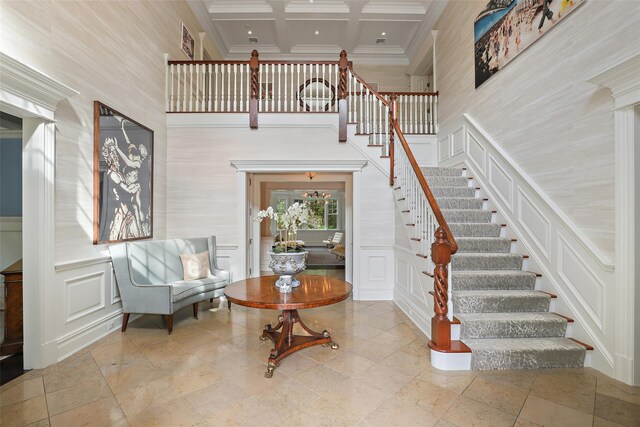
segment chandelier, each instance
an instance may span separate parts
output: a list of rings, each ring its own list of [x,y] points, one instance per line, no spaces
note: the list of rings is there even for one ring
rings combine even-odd
[[[302,195],[302,196],[309,199],[317,199],[315,200],[321,199],[325,199],[325,200],[331,197],[331,193],[320,192],[318,190],[305,192]]]

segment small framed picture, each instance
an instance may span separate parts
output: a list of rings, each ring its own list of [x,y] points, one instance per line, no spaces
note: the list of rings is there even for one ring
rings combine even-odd
[[[153,146],[154,132],[146,127],[99,102],[94,101],[94,231],[93,244],[99,244],[153,238]]]
[[[195,43],[194,39],[189,32],[184,23],[182,23],[181,36],[181,47],[183,51],[187,56],[190,60],[194,60],[195,50]]]

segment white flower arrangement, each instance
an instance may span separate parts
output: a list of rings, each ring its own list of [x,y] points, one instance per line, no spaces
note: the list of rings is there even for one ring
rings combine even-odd
[[[285,252],[296,252],[300,250],[297,239],[297,232],[301,226],[308,223],[311,215],[310,209],[305,202],[301,204],[297,202],[288,207],[284,213],[277,213],[271,205],[265,210],[258,211],[256,221],[261,222],[266,218],[276,221],[277,227],[279,231],[280,242],[284,242],[284,249],[277,250],[283,246],[276,246],[274,252],[284,251]],[[285,237],[283,240],[283,232],[284,231]]]

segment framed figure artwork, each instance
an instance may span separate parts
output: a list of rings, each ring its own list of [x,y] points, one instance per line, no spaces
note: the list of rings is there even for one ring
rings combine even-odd
[[[93,244],[101,244],[153,238],[153,155],[154,132],[150,129],[98,101],[94,101],[94,197]]]
[[[181,32],[181,47],[183,51],[187,56],[190,60],[194,60],[195,54],[195,43],[194,39],[189,32],[184,23],[182,23]]]

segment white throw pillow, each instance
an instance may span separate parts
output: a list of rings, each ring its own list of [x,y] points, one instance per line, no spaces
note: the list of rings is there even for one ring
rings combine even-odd
[[[205,278],[211,275],[209,260],[209,252],[207,251],[193,254],[189,253],[181,254],[180,256],[183,268],[183,272],[184,280],[191,280]]]

